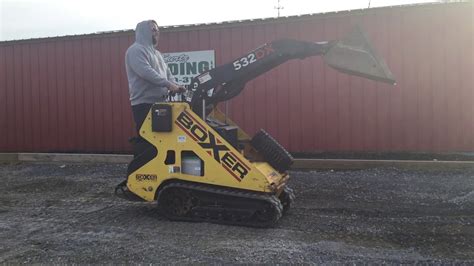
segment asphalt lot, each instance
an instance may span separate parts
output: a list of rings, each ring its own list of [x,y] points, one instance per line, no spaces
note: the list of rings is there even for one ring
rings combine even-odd
[[[113,197],[113,189],[124,177],[126,164],[91,164],[23,163],[0,165],[0,263],[112,263],[161,263],[165,264],[252,263],[307,263],[311,264],[351,262],[392,263],[474,263],[474,170],[407,170],[392,168],[382,168],[352,171],[293,171],[290,186],[295,190],[297,198],[292,209],[275,228],[261,229],[203,223],[170,222],[157,214],[153,203],[134,203]]]

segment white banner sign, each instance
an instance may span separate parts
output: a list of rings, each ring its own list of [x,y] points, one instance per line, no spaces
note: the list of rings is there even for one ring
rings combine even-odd
[[[178,53],[163,53],[163,57],[175,79],[176,83],[183,85],[189,85],[192,78],[207,70],[211,69],[215,67],[215,55],[214,50],[205,50],[203,51],[177,52]]]

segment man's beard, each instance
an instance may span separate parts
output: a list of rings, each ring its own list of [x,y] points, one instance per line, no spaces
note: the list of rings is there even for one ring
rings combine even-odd
[[[152,37],[152,44],[155,46],[157,44],[157,40],[153,35]]]

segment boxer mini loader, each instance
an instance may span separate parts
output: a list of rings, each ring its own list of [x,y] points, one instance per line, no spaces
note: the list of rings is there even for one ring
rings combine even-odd
[[[165,217],[173,220],[198,221],[257,227],[269,227],[274,225],[290,207],[294,198],[293,192],[287,185],[289,178],[288,170],[293,162],[292,156],[273,138],[262,129],[251,138],[222,112],[216,108],[218,103],[227,101],[238,95],[244,88],[247,82],[291,59],[303,59],[310,56],[321,56],[328,65],[342,72],[374,80],[395,84],[394,78],[382,59],[378,57],[362,31],[358,27],[341,41],[311,42],[287,39],[277,40],[263,45],[229,63],[204,72],[192,79],[190,86],[181,96],[181,100],[154,104],[150,110],[140,129],[140,135],[145,141],[146,146],[129,165],[126,180],[116,187],[116,195],[130,200],[157,201],[158,209]]]

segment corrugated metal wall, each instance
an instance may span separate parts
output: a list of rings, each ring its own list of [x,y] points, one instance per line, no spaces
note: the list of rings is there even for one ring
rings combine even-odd
[[[441,4],[373,9],[365,11],[342,12],[298,17],[170,28],[164,29],[159,43],[163,52],[203,50],[215,49],[217,65],[226,63],[266,42],[283,37],[314,41],[320,41],[342,37],[356,24],[361,23],[381,55],[387,62],[399,83],[394,87],[341,74],[323,65],[320,57],[286,63],[249,83],[244,93],[230,102],[230,116],[250,134],[263,127],[292,152],[331,151],[474,151],[474,82],[473,7],[471,3]],[[134,134],[124,65],[124,52],[134,39],[133,32],[129,32],[8,42],[0,43],[0,151],[41,152],[126,152],[130,150],[127,139]]]

